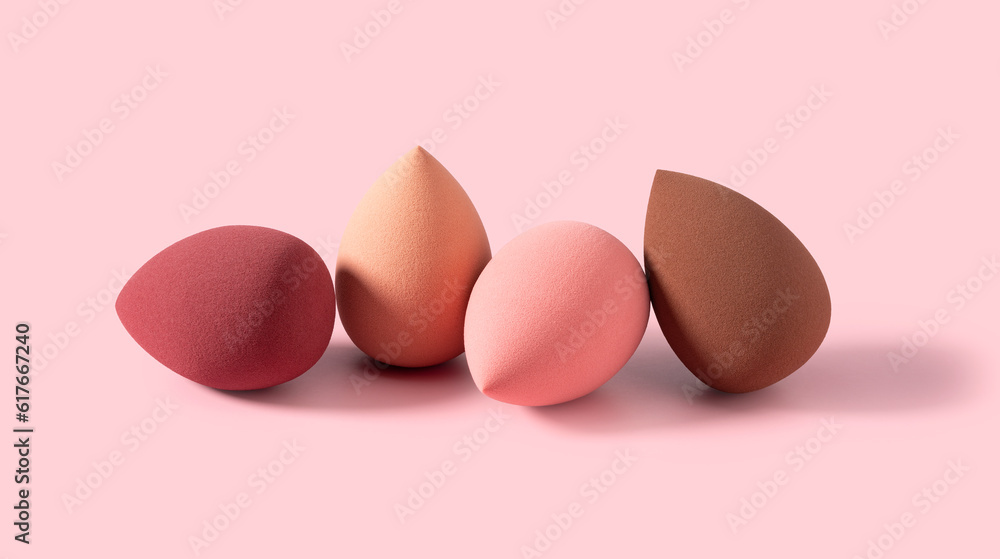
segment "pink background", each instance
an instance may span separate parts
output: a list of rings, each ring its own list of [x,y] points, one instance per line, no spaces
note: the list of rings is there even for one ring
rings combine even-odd
[[[998,483],[997,315],[1000,286],[989,282],[959,310],[948,294],[998,251],[996,159],[1000,78],[995,2],[929,1],[886,39],[878,26],[893,15],[893,0],[822,3],[773,0],[694,2],[586,2],[553,29],[545,17],[559,2],[408,1],[349,62],[342,49],[388,2],[245,2],[220,18],[211,2],[71,2],[50,18],[36,0],[5,1],[0,20],[4,134],[0,140],[0,240],[3,348],[13,354],[15,323],[30,320],[34,353],[55,356],[32,374],[32,545],[13,542],[14,449],[3,452],[6,557],[189,557],[194,537],[243,491],[251,501],[200,557],[519,557],[575,501],[584,511],[541,555],[545,557],[855,557],[905,514],[913,515],[884,557],[995,557]],[[339,235],[364,191],[395,158],[441,128],[433,154],[460,180],[479,209],[495,252],[517,234],[511,218],[566,168],[574,180],[535,222],[572,218],[605,228],[641,256],[643,223],[651,179],[657,167],[687,172],[732,185],[732,169],[772,137],[779,150],[739,189],[783,220],[808,246],[826,274],[835,307],[829,336],[811,362],[777,386],[749,395],[689,394],[696,381],[673,356],[654,321],[631,362],[608,384],[580,401],[541,410],[500,405],[477,392],[461,357],[433,371],[387,373],[356,393],[350,380],[363,364],[339,323],[326,356],[307,374],[277,389],[232,395],[195,385],[159,365],[128,337],[108,303],[119,271],[129,274],[160,249],[190,234],[224,224],[257,224],[285,230],[311,243],[333,268]],[[908,364],[894,372],[886,357],[942,307],[950,319]],[[448,459],[457,464],[454,474],[403,524],[393,509]],[[185,222],[178,209],[234,158],[242,171],[198,214]],[[843,229],[898,179],[908,189],[861,235],[850,240]],[[570,158],[616,117],[628,128],[584,171]],[[112,128],[79,166],[58,178],[52,167],[106,118]],[[239,146],[284,106],[294,117],[253,160]],[[788,480],[735,534],[726,516],[738,512],[781,469]],[[125,460],[69,513],[63,500],[116,451]],[[613,464],[618,450],[638,458],[592,503],[580,488]],[[904,166],[949,128],[959,136],[916,181]],[[833,93],[789,138],[782,119],[808,101],[814,85]],[[499,84],[460,124],[449,111],[491,76]],[[510,417],[477,452],[462,447],[498,408]],[[683,70],[674,60],[706,26],[722,32]],[[32,17],[45,25],[14,47],[11,37]],[[843,426],[823,444],[809,441],[830,418]],[[945,494],[928,507],[912,497],[935,484]],[[952,485],[942,480],[951,460],[971,468]],[[161,424],[153,420],[158,398],[178,406]],[[121,434],[144,424],[152,433],[138,444]],[[807,443],[816,452],[807,463],[786,456]],[[263,486],[254,472],[269,465],[282,474]],[[281,451],[286,440],[305,448],[293,461]],[[8,388],[5,422],[14,427],[13,388]],[[116,100],[140,85],[132,108]],[[145,81],[147,66],[167,75]]]

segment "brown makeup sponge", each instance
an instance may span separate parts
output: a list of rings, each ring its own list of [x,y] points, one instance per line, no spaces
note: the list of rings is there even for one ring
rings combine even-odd
[[[655,175],[645,221],[644,254],[654,313],[669,344],[685,366],[707,385],[725,392],[747,392],[763,388],[781,380],[802,366],[818,349],[827,332],[831,314],[830,294],[820,268],[800,240],[769,212],[737,192],[707,180],[685,174],[659,170]]]

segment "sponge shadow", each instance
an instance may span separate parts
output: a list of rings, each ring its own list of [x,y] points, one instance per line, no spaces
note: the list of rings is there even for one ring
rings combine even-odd
[[[348,342],[331,344],[318,363],[295,380],[262,390],[225,393],[243,400],[265,404],[335,410],[394,408],[437,405],[446,400],[482,397],[469,374],[464,354],[440,365],[421,368],[394,367],[377,364]]]
[[[884,346],[872,344],[821,347],[809,362],[791,376],[770,387],[748,394],[727,394],[710,389],[698,381],[672,353],[665,342],[646,339],[626,366],[610,381],[592,394],[568,403],[531,410],[536,417],[562,428],[595,432],[667,428],[680,424],[743,421],[752,414],[781,412],[888,414],[960,405],[974,395],[974,383],[966,358],[959,350],[946,348],[925,348],[910,362],[894,372],[887,361],[887,351],[893,348],[891,340]]]

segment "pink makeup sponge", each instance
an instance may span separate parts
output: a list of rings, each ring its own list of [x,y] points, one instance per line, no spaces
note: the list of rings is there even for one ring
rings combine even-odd
[[[650,196],[645,225],[644,252],[654,311],[665,337],[683,364],[708,386],[727,392],[747,392],[766,387],[790,375],[812,356],[825,337],[831,318],[830,294],[819,266],[799,239],[773,215],[741,194],[708,180],[689,175],[657,170]]]
[[[195,382],[218,389],[243,390],[271,387],[299,376],[317,362],[329,344],[335,320],[335,295],[330,273],[318,254],[308,245],[292,235],[264,227],[228,226],[212,229],[187,237],[156,254],[131,277],[117,298],[116,311],[125,329],[146,352],[171,370]]]
[[[440,364],[464,352],[463,327],[467,303],[473,285],[492,255],[484,227],[472,202],[454,177],[429,153],[419,146],[395,162],[374,184],[359,203],[351,217],[341,240],[335,273],[341,320],[347,333],[358,348],[374,359],[394,366],[421,367]]]
[[[512,404],[538,406],[565,402],[590,393],[615,375],[635,352],[648,323],[650,303],[646,278],[636,258],[618,239],[598,228],[584,223],[567,221],[544,224],[525,232],[503,247],[486,267],[472,291],[466,316],[465,336],[468,365],[478,388],[489,397]]]

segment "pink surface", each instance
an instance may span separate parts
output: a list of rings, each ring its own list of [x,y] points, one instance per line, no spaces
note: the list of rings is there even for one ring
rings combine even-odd
[[[559,2],[400,2],[389,24],[348,60],[343,49],[389,2],[335,3],[244,2],[220,19],[210,2],[70,2],[14,52],[7,37],[41,9],[37,0],[13,0],[2,7],[4,132],[0,141],[1,326],[13,361],[15,322],[30,320],[37,363],[31,385],[31,546],[13,541],[14,440],[3,454],[6,539],[0,557],[195,557],[189,541],[242,495],[239,513],[199,557],[523,557],[522,546],[547,545],[538,531],[556,536],[542,557],[689,557],[854,558],[908,514],[911,518],[884,558],[988,557],[995,548],[995,500],[999,493],[997,322],[1000,282],[983,263],[998,254],[996,138],[1000,89],[995,3],[928,1],[885,39],[878,28],[903,1],[586,2],[553,29],[545,17]],[[478,393],[462,356],[417,378],[408,371],[370,371],[337,322],[330,348],[314,369],[282,387],[254,394],[222,394],[167,372],[132,341],[113,313],[114,292],[157,248],[216,225],[247,223],[282,229],[310,243],[332,267],[339,238],[354,207],[387,164],[419,141],[448,166],[474,199],[495,250],[514,238],[520,225],[572,219],[602,227],[640,256],[650,178],[656,169],[673,169],[715,180],[753,197],[797,234],[823,269],[835,304],[830,332],[814,358],[788,379],[755,394],[725,395],[702,390],[670,352],[654,322],[625,370],[591,395],[565,405],[536,409],[503,406]],[[52,167],[88,136],[103,139],[60,181]],[[680,71],[674,57],[700,36],[709,45]],[[904,338],[924,344],[894,369],[888,355],[903,351]],[[729,9],[720,36],[706,39],[705,28]],[[8,383],[5,426],[14,425],[13,388]],[[63,501],[82,485],[85,498],[69,512]],[[753,516],[733,532],[727,514]],[[972,468],[957,475],[949,462]]]
[[[589,394],[613,377],[636,351],[650,318],[649,287],[636,257],[617,239],[599,228],[581,222],[561,221],[542,225],[525,232],[503,247],[483,271],[472,292],[466,316],[465,335],[467,365],[478,388],[493,399],[512,404],[538,406],[558,404]]]

